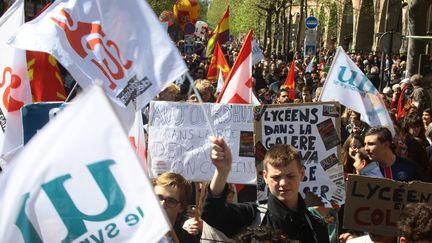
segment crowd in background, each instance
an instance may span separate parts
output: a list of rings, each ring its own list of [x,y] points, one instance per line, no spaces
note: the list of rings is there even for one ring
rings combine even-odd
[[[345,175],[352,174],[379,177],[385,177],[402,181],[421,180],[427,182],[432,182],[432,112],[431,108],[432,82],[425,79],[418,74],[406,78],[406,56],[393,55],[391,59],[386,55],[385,63],[381,65],[380,57],[376,55],[367,53],[351,53],[350,56],[355,63],[364,73],[379,92],[394,123],[396,135],[392,137],[388,129],[376,127],[372,128],[362,120],[359,113],[344,106],[341,118],[342,124],[340,133],[342,144],[342,150],[340,160],[344,168]],[[286,55],[279,53],[273,53],[253,66],[253,91],[255,95],[262,104],[273,104],[317,102],[328,72],[333,60],[334,51],[321,51],[315,56],[309,56],[305,57],[300,53],[291,52]],[[197,54],[183,56],[195,81],[195,84],[204,102],[215,102],[217,95],[217,80],[207,80],[206,76],[211,61]],[[347,230],[342,228],[343,206],[340,210],[317,208],[311,209],[328,224],[330,242],[346,241],[365,233]],[[198,102],[196,95],[190,92],[190,85],[188,81],[178,80],[165,89],[156,99],[168,101],[181,101]],[[232,66],[239,52],[238,44],[232,43],[221,46],[227,61]],[[284,85],[292,62],[295,62],[295,100],[289,97],[290,89]],[[382,237],[370,234],[372,240],[383,242],[395,242],[395,237]],[[391,168],[396,174],[391,178],[379,166]],[[385,69],[381,77],[380,66]],[[252,229],[252,232],[261,230]]]

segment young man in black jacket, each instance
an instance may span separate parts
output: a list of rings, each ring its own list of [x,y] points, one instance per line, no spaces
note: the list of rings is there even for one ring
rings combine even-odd
[[[266,154],[264,160],[264,169],[263,173],[264,179],[271,193],[268,199],[267,208],[262,210],[258,204],[252,203],[226,204],[225,201],[228,190],[226,184],[227,178],[231,169],[232,161],[231,151],[223,139],[211,137],[212,145],[212,150],[211,157],[216,169],[209,187],[209,191],[203,206],[202,218],[205,222],[219,230],[229,237],[233,237],[246,227],[255,224],[281,230],[286,237],[293,240],[299,240],[304,243],[324,243],[329,242],[329,238],[326,225],[323,221],[315,217],[309,213],[301,196],[298,192],[300,184],[304,177],[305,172],[298,153],[291,145],[274,145]],[[259,213],[264,210],[265,214]]]

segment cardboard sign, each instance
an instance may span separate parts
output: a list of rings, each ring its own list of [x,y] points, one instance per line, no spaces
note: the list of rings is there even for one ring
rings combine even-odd
[[[215,169],[210,158],[210,144],[208,137],[212,134],[200,105],[193,103],[163,102],[152,102],[150,106],[150,112],[148,156],[148,160],[151,165],[152,177],[167,171],[179,173],[189,180],[194,181],[210,181]],[[230,147],[233,155],[233,163],[228,182],[243,184],[254,184],[256,180],[255,160],[253,154],[253,105],[233,105],[205,103],[204,107],[215,129],[218,136],[222,136]]]
[[[415,182],[405,183],[382,178],[376,178],[354,175],[349,175],[348,179],[347,194],[344,216],[344,228],[365,231],[385,235],[397,236],[397,224],[400,213],[406,203],[412,202],[415,203],[417,202],[432,203],[432,183]]]
[[[340,147],[340,141],[338,132],[340,127],[339,111],[340,109],[339,104],[334,102],[328,102],[326,103],[315,103],[272,105],[267,105],[255,107],[255,125],[254,129],[256,136],[255,144],[256,156],[258,160],[262,161],[266,152],[273,144],[291,144],[298,150],[301,156],[303,165],[305,166],[305,179],[301,184],[300,192],[304,198],[306,191],[312,192],[319,197],[326,207],[330,207],[333,202],[341,206],[345,201],[345,194],[343,178],[343,167],[338,158]],[[257,188],[263,188],[259,184]],[[261,166],[258,170],[262,170]]]

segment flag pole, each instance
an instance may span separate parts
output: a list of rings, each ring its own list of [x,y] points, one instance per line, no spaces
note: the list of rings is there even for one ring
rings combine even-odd
[[[200,104],[200,106],[204,114],[204,116],[209,126],[212,133],[212,135],[216,137],[216,133],[212,123],[211,123],[208,115],[203,105],[203,101],[200,94],[199,93],[194,84],[194,80],[193,79],[189,73],[188,71],[186,74],[186,76],[187,78],[190,83],[191,86],[194,91],[195,94]]]
[[[69,93],[65,101],[63,102],[69,102],[71,98],[73,93],[77,87],[78,83],[78,82],[75,81],[75,83],[73,87]]]
[[[333,57],[332,63],[329,70],[327,74],[331,73],[331,72],[333,69],[333,67],[335,63],[336,58],[338,55],[342,47],[340,45],[336,50],[336,52],[334,56]],[[329,75],[327,75],[327,76],[324,83],[322,87],[323,90],[324,88],[327,84],[327,82],[331,82],[329,80]],[[321,101],[322,93],[321,91],[319,98],[318,96],[318,101]]]

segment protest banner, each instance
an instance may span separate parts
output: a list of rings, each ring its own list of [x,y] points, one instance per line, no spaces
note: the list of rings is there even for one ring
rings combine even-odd
[[[386,126],[391,132],[394,137],[395,133],[393,124],[385,105],[378,91],[367,77],[345,52],[342,47],[338,47],[332,64],[321,92],[319,99],[321,101],[338,101],[343,105],[361,114],[361,120],[362,120],[371,126]]]
[[[344,216],[344,228],[370,232],[383,235],[388,235],[397,236],[397,224],[400,213],[406,203],[432,203],[432,184],[416,181],[408,183],[390,180],[389,179],[368,177],[356,175],[348,175],[347,195]]]
[[[208,24],[206,22],[198,20],[195,24],[195,30],[194,34],[202,40],[204,40],[207,32],[208,30]]]
[[[58,114],[65,107],[71,103],[57,102],[42,102],[40,103],[36,103],[25,105],[22,109],[22,121],[24,141],[24,145],[28,143],[33,136]],[[139,110],[135,115],[135,119],[128,133],[130,141],[134,149],[141,160],[143,167],[146,172],[148,171],[146,160],[146,149],[142,116],[141,112]]]
[[[84,89],[94,83],[101,82],[107,94],[121,106],[130,106],[139,111],[144,107],[170,82],[175,80],[187,71],[187,67],[178,50],[146,1],[135,0],[127,1],[105,0],[63,0],[54,2],[37,17],[21,26],[8,42],[13,46],[22,49],[47,52],[54,56],[68,71],[79,84]]]
[[[18,49],[6,44],[7,41],[24,22],[25,15],[24,12],[24,0],[19,0],[14,2],[0,18],[0,72],[1,77],[0,88],[0,93],[1,97],[0,102],[0,157],[7,160],[15,154],[16,150],[23,146],[23,135],[21,115],[20,109],[23,105],[31,103],[31,92],[27,69],[26,54],[24,50]]]
[[[254,65],[258,63],[263,59],[264,59],[264,55],[263,52],[259,46],[256,40],[254,38],[252,41],[252,65]]]
[[[75,103],[69,105],[40,131],[33,138],[14,159],[0,177],[0,242],[156,242],[168,232],[170,227],[159,201],[154,194],[153,187],[146,176],[134,151],[108,98],[100,87],[89,88]]]
[[[345,201],[345,194],[342,165],[338,159],[340,147],[340,141],[338,132],[340,128],[339,104],[335,102],[325,102],[323,103],[315,103],[272,105],[257,106],[254,109],[255,118],[254,129],[256,137],[255,142],[255,153],[258,161],[262,161],[267,150],[274,144],[292,144],[299,152],[302,159],[302,163],[305,167],[305,178],[300,187],[300,192],[304,198],[307,191],[312,192],[319,197],[322,202],[326,207],[330,207],[333,202],[341,206]],[[258,196],[262,198],[264,189],[263,179],[258,177]],[[262,163],[259,163],[258,171],[262,170]]]
[[[211,134],[211,130],[205,119],[202,109],[199,104],[156,101],[150,104],[148,151],[148,161],[151,166],[152,176],[156,176],[166,171],[171,171],[181,174],[190,181],[210,181],[215,170],[210,157],[210,143],[208,138]],[[203,103],[204,107],[214,127],[217,136],[222,136],[230,147],[233,155],[233,163],[228,183],[254,184],[256,180],[256,175],[253,145],[253,110],[251,105],[232,105],[209,103]]]

